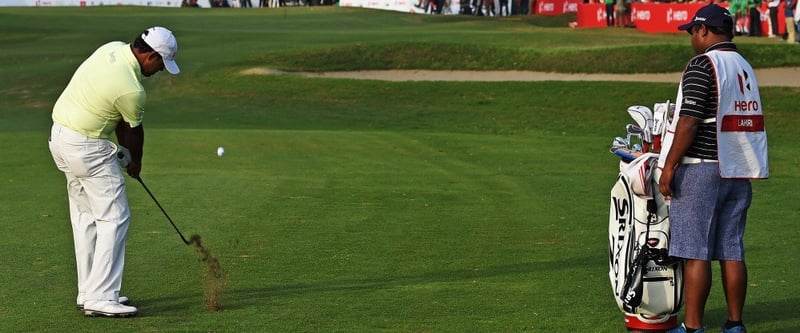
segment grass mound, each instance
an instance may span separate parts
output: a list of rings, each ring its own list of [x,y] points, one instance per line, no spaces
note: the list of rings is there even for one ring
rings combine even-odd
[[[251,66],[266,66],[293,71],[328,71],[406,69],[453,70],[520,70],[574,73],[657,73],[681,71],[687,59],[693,55],[692,50],[685,45],[671,44],[661,44],[596,48],[573,48],[565,50],[543,50],[508,47],[489,47],[476,44],[454,43],[441,43],[398,42],[394,43],[358,43],[350,45],[325,48],[273,52],[251,58],[243,64]],[[744,55],[751,59],[754,67],[776,67],[797,65],[798,54],[796,48],[788,48],[783,45],[759,45],[744,45],[741,50]]]

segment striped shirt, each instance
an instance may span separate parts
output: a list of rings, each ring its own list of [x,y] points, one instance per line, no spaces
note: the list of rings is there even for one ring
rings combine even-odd
[[[701,53],[690,60],[683,74],[682,81],[682,89],[683,99],[680,112],[680,116],[687,116],[699,119],[701,122],[695,137],[685,156],[706,159],[718,159],[716,122],[703,123],[704,120],[717,117],[718,94],[715,69],[709,57]],[[709,47],[706,52],[720,49],[736,51],[736,46],[731,42],[722,42]]]

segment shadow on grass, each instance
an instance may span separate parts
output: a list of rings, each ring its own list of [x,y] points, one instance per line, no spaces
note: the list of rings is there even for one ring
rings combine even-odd
[[[344,291],[371,291],[385,289],[394,289],[399,287],[430,284],[462,282],[511,275],[527,276],[537,272],[548,272],[548,276],[541,279],[543,284],[555,283],[554,272],[564,271],[566,269],[584,269],[587,264],[586,258],[574,258],[569,260],[554,262],[531,262],[475,268],[435,271],[417,275],[397,276],[390,276],[360,279],[322,280],[312,283],[305,283],[274,285],[262,288],[228,290],[224,298],[226,300],[225,308],[234,309],[263,305],[265,300],[272,298],[317,293]]]
[[[273,284],[260,288],[238,289],[228,289],[223,292],[221,303],[222,311],[242,309],[253,307],[262,307],[272,299],[289,296],[342,291],[364,291],[388,289],[404,286],[436,283],[466,281],[508,275],[522,275],[544,271],[554,272],[572,267],[586,267],[586,258],[579,258],[568,261],[550,262],[532,262],[476,268],[437,271],[424,273],[419,275],[401,276],[390,276],[360,279],[321,280],[310,283],[284,284]],[[202,307],[202,290],[198,289],[198,294],[190,296],[177,297],[173,296],[136,300],[135,304],[140,310],[140,316],[163,313],[184,312],[193,307]]]
[[[359,279],[319,280],[312,283],[274,284],[260,288],[226,290],[222,298],[222,311],[264,306],[277,298],[291,296],[302,296],[309,294],[345,291],[370,291],[417,285],[466,281],[513,275],[527,276],[539,272],[546,272],[548,276],[541,278],[544,284],[558,283],[554,277],[562,275],[564,271],[583,271],[593,264],[583,258],[573,258],[566,260],[543,262],[531,262],[475,268],[433,271],[417,275],[391,276]],[[796,321],[797,304],[800,304],[800,296],[771,302],[746,303],[746,323],[763,323],[761,333],[793,333],[800,332],[800,326],[782,327],[781,321]],[[180,297],[170,297],[142,300],[135,302],[143,312],[140,316],[151,314],[184,312],[191,308],[202,308],[202,293],[196,295]],[[707,309],[706,318],[710,320],[728,317],[725,308]],[[573,297],[586,297],[584,294]],[[602,277],[604,272],[597,272]],[[709,323],[712,327],[716,328],[713,323]]]
[[[800,304],[800,296],[795,298],[785,299],[773,302],[769,302],[753,303],[749,302],[745,304],[744,320],[745,325],[759,323],[768,323],[766,329],[762,328],[757,332],[768,333],[795,333],[800,332],[800,326],[781,327],[780,321],[792,321],[796,320],[798,313],[798,304]],[[710,331],[717,331],[719,327],[716,325],[721,325],[728,314],[726,308],[716,308],[714,309],[707,309],[705,314],[706,324]],[[747,330],[751,330],[750,325]],[[776,328],[770,326],[780,326]]]

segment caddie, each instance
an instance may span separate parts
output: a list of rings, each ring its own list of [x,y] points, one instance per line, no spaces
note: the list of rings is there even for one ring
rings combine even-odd
[[[753,69],[738,52],[733,40],[734,21],[729,11],[715,4],[710,4],[699,9],[690,22],[678,28],[690,34],[691,44],[696,54],[688,63],[683,73],[676,100],[676,111],[665,135],[659,165],[662,172],[659,182],[660,192],[670,200],[670,255],[685,259],[684,282],[685,317],[683,325],[669,332],[705,332],[703,325],[704,310],[711,286],[711,260],[720,261],[723,285],[729,315],[722,327],[722,333],[746,333],[742,317],[747,285],[747,271],[745,263],[743,238],[748,209],[751,203],[752,191],[749,179],[768,178],[767,141],[758,83]]]
[[[142,124],[146,95],[141,80],[165,69],[172,74],[179,74],[179,69],[175,61],[177,42],[172,32],[164,27],[153,27],[146,30],[130,44],[119,41],[113,41],[101,46],[79,66],[53,107],[51,132],[49,147],[56,166],[66,177],[69,207],[77,269],[77,307],[88,316],[127,317],[137,314],[137,308],[127,305],[129,299],[120,296],[124,264],[126,236],[130,220],[130,215],[122,166],[130,176],[138,178],[142,163],[144,132]],[[116,135],[119,146],[110,140],[113,131]]]

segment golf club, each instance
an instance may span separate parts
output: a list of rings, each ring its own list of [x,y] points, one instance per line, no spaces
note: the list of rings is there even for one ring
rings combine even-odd
[[[630,134],[639,135],[643,132],[642,128],[635,124],[627,124],[625,128],[627,133]]]
[[[614,153],[617,149],[624,148],[630,148],[630,143],[624,138],[620,137],[616,137],[612,142],[610,150],[610,152]]]
[[[675,103],[671,103],[668,99],[665,103],[655,103],[654,108],[654,122],[652,134],[653,134],[653,150],[656,152],[660,152],[661,148],[661,139],[662,135],[666,133],[666,129],[669,124],[668,118],[670,113],[674,112]]]
[[[640,142],[642,139],[642,135],[643,129],[638,126],[634,124],[627,124],[625,128],[627,135],[627,139],[629,143],[630,141],[631,136],[635,136],[635,137],[639,138]]]
[[[181,238],[183,242],[187,245],[191,245],[191,242],[187,240],[179,230],[167,213],[164,209],[160,204],[156,198],[148,188],[140,177],[135,177],[143,187],[157,205],[161,210],[172,226]]]
[[[640,140],[643,141],[645,151],[649,150],[650,146],[653,142],[654,130],[654,114],[652,110],[645,106],[635,105],[629,107],[627,111],[631,117],[635,120],[637,125],[641,128]]]
[[[626,130],[628,134],[628,139],[632,135],[638,137],[643,145],[643,151],[649,151],[650,145],[652,143],[653,137],[652,133],[649,127],[641,128],[639,126],[632,124],[626,125]]]

